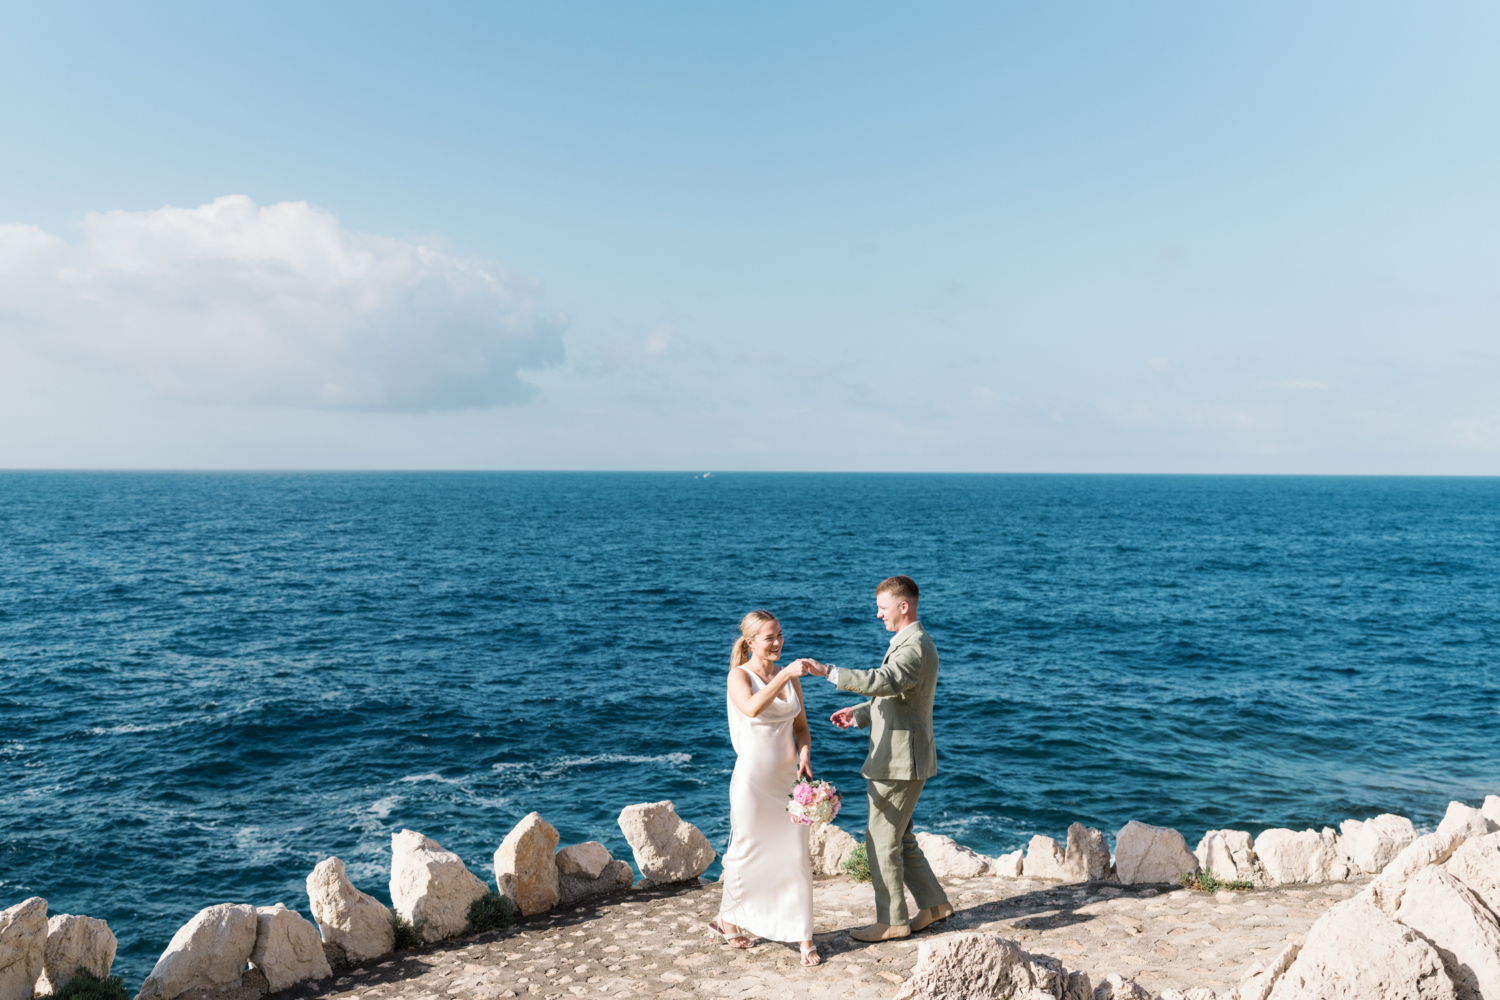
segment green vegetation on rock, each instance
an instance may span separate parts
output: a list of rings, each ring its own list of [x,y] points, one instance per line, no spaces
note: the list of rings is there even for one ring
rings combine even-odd
[[[509,927],[515,924],[519,916],[517,908],[512,900],[505,896],[491,893],[474,901],[468,911],[466,933],[472,935],[491,930]]]
[[[1222,890],[1247,891],[1253,888],[1252,883],[1243,880],[1231,881],[1222,880],[1216,877],[1211,869],[1202,869],[1195,873],[1182,875],[1180,879],[1181,883],[1185,888],[1211,892]]]
[[[123,985],[122,977],[116,976],[98,977],[86,969],[80,968],[72,979],[53,994],[53,1000],[130,1000],[130,996]]]
[[[391,917],[391,925],[394,932],[394,950],[403,950],[417,947],[423,943],[422,928],[422,921],[414,925],[398,914],[393,913]]]
[[[841,866],[844,873],[854,881],[863,882],[871,882],[871,877],[865,845],[860,842]]]

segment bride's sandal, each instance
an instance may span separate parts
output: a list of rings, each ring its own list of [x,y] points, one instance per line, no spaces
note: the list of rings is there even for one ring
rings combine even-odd
[[[816,966],[821,965],[823,960],[819,951],[815,943],[811,944],[802,944],[799,946],[801,950],[801,964],[804,966]]]
[[[728,924],[718,919],[708,921],[708,927],[716,934],[723,937],[726,943],[736,948],[745,949],[752,947],[754,942],[740,929],[736,925]],[[731,927],[735,928],[732,932],[729,928]]]

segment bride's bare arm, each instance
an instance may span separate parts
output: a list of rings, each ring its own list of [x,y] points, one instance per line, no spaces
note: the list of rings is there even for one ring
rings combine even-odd
[[[758,692],[752,692],[748,674],[737,667],[730,670],[728,681],[729,694],[735,705],[744,715],[755,719],[775,699],[785,685],[804,674],[807,661],[800,659],[783,668]]]
[[[810,729],[807,718],[801,687],[800,680],[792,680],[801,708],[794,723],[793,729],[799,764],[798,777],[806,776],[812,779],[812,770],[810,760]]]

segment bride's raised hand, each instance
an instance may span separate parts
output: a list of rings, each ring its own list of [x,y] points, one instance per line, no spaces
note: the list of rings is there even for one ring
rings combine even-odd
[[[806,658],[800,658],[793,661],[782,669],[781,673],[789,679],[799,678],[809,675],[810,667],[816,662]]]
[[[810,762],[810,747],[805,745],[800,748],[798,755],[799,765],[797,776],[798,781],[805,775],[808,780],[813,780],[813,774]]]

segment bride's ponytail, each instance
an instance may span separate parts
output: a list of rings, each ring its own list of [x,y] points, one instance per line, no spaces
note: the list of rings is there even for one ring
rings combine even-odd
[[[730,667],[737,667],[751,660],[750,642],[767,623],[780,623],[770,611],[754,610],[743,617],[740,623],[741,634],[732,644]]]

